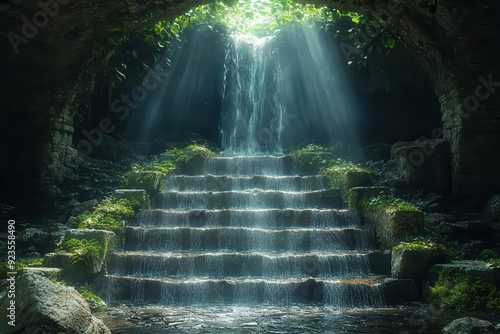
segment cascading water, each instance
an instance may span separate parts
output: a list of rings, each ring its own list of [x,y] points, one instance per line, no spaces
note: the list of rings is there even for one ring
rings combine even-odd
[[[283,112],[280,95],[281,82],[283,77],[277,47],[273,37],[258,38],[250,35],[233,34],[226,52],[224,76],[223,108],[220,131],[223,151],[229,155],[278,154],[282,152]]]

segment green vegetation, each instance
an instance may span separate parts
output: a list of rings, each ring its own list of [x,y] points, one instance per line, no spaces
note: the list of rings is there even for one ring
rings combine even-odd
[[[367,210],[391,210],[414,211],[419,211],[418,207],[413,204],[391,195],[376,195],[363,199],[361,202],[361,206]]]
[[[494,311],[500,310],[500,291],[491,283],[480,277],[473,278],[453,273],[447,270],[443,270],[438,278],[434,287],[431,287],[431,298],[436,298],[442,301],[445,306],[462,310],[471,310]]]
[[[496,251],[492,249],[485,249],[483,250],[482,250],[478,257],[480,258],[478,259],[484,260],[488,265],[496,267],[500,267],[500,256],[497,251]]]
[[[449,260],[453,259],[457,257],[456,252],[451,248],[445,245],[445,242],[442,240],[436,240],[429,238],[417,237],[407,242],[402,242],[400,243],[392,249],[393,251],[406,250],[434,250],[444,255],[445,259]]]
[[[94,240],[80,239],[73,238],[73,239],[66,240],[56,249],[56,253],[71,253],[71,262],[74,264],[80,262],[82,262],[89,266],[92,266],[94,260],[104,254],[104,250],[98,241]]]
[[[158,172],[166,174],[172,169],[181,169],[188,165],[195,157],[207,158],[216,156],[217,154],[205,146],[201,144],[192,143],[181,148],[176,148],[165,151],[163,156],[171,156],[171,158],[160,160],[158,158],[150,162],[142,164],[134,164],[131,170],[125,173],[122,179],[122,186],[128,186],[129,177],[132,173],[139,172]],[[143,176],[152,178],[155,176],[151,174]],[[142,181],[146,182],[149,180],[144,180]]]
[[[13,271],[18,272],[24,268],[29,266],[34,267],[41,266],[43,261],[43,258],[31,257],[27,257],[29,258],[24,258],[16,259],[15,263],[15,267]],[[8,266],[8,262],[4,261],[0,261],[0,278],[5,278],[7,277],[7,273],[12,271]]]
[[[95,210],[90,214],[82,214],[76,217],[74,221],[71,223],[73,227],[77,227],[79,229],[100,229],[115,232],[119,236],[123,235],[124,223],[130,220],[136,218],[141,208],[141,206],[137,200],[131,199],[119,199],[112,197],[103,200]]]
[[[370,170],[359,166],[351,162],[338,158],[333,158],[332,152],[327,148],[323,146],[310,144],[303,148],[290,153],[290,156],[297,158],[299,165],[303,168],[317,170],[327,179],[332,188],[340,188],[342,180],[347,172],[362,172],[371,173]]]
[[[369,169],[361,167],[357,165],[339,158],[340,159],[328,160],[326,165],[320,168],[321,174],[325,176],[329,183],[332,188],[339,188],[346,173],[351,172],[361,172],[372,173]]]
[[[54,283],[59,284],[65,286],[73,287],[85,300],[89,305],[90,309],[93,311],[102,312],[107,310],[107,306],[103,299],[98,296],[90,291],[86,285],[71,282],[71,283],[64,281],[59,281],[53,280]]]

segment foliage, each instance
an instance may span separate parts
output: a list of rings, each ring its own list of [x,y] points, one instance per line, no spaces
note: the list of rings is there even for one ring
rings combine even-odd
[[[320,168],[321,174],[323,174],[328,181],[331,187],[335,188],[339,188],[341,183],[342,179],[347,172],[362,172],[371,173],[370,170],[359,166],[351,162],[346,161],[342,159],[338,158],[339,159],[330,160],[325,164],[327,165]]]
[[[93,311],[102,312],[107,310],[107,306],[103,299],[98,296],[90,291],[86,285],[75,283],[69,283],[65,281],[59,281],[53,280],[53,282],[64,286],[69,286],[74,288],[85,300],[89,305],[90,309]]]
[[[400,242],[397,246],[393,247],[393,251],[404,250],[434,250],[444,255],[448,260],[456,258],[456,252],[451,248],[445,245],[445,243],[441,240],[435,240],[431,238],[417,237],[407,242]]]
[[[89,266],[92,265],[94,259],[104,254],[104,250],[97,240],[93,239],[89,240],[85,239],[81,239],[71,238],[73,239],[66,240],[56,249],[56,253],[71,253],[71,262],[74,264],[80,262],[82,262]]]
[[[31,257],[26,257],[28,258],[24,258],[16,259],[14,267],[14,271],[9,268],[8,262],[4,261],[0,261],[0,278],[5,278],[7,277],[7,273],[13,271],[13,272],[17,272],[28,266],[33,267],[41,266],[43,261],[43,258]]]
[[[417,211],[419,211],[418,207],[413,204],[391,195],[376,195],[363,199],[361,203],[362,207],[369,209],[392,210]]]
[[[123,233],[124,223],[125,222],[137,217],[141,207],[138,201],[134,199],[119,199],[112,197],[103,200],[95,210],[90,214],[81,214],[75,218],[75,219],[71,224],[79,229],[101,229],[115,232],[119,236]]]
[[[447,270],[442,270],[434,287],[431,287],[431,298],[437,298],[441,300],[445,306],[462,310],[473,310],[496,311],[500,310],[500,291],[491,283],[482,278],[478,277],[474,278],[458,274],[455,274]]]
[[[324,160],[324,155],[329,153],[328,149],[323,146],[319,145],[309,144],[303,148],[293,151],[289,155],[298,159],[299,164],[303,167],[314,167],[319,168],[327,163],[325,159]]]
[[[497,251],[496,251],[492,249],[485,249],[483,250],[482,250],[478,257],[479,257],[479,259],[483,260],[488,264],[491,266],[500,267],[500,257]]]
[[[141,164],[134,164],[131,170],[127,171],[122,178],[121,183],[123,187],[128,185],[128,179],[130,174],[136,172],[153,171],[168,174],[170,169],[181,169],[189,164],[194,157],[198,156],[206,159],[207,158],[216,156],[217,154],[202,144],[192,143],[180,148],[170,149],[164,152],[163,156],[171,156],[171,159],[160,160],[157,158],[153,161]]]
[[[303,168],[318,170],[328,181],[332,188],[339,188],[343,177],[346,173],[351,171],[356,172],[364,172],[371,173],[370,170],[359,166],[353,163],[340,158],[333,159],[331,150],[323,146],[311,144],[303,148],[290,153],[290,156],[297,158],[299,165]]]

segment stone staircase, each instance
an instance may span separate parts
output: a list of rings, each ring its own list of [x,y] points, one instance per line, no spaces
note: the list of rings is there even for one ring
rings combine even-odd
[[[244,156],[240,157],[220,157],[207,159],[200,168],[191,170],[190,175],[177,175],[169,178],[164,190],[159,196],[156,208],[141,212],[137,226],[127,227],[125,250],[112,254],[108,274],[105,278],[108,289],[107,302],[166,305],[290,305],[299,303],[328,305],[342,308],[379,307],[394,302],[395,292],[389,287],[402,283],[379,275],[388,267],[390,259],[377,251],[376,239],[372,227],[364,226],[356,213],[341,208],[341,198],[338,190],[329,189],[321,175],[301,175],[292,158],[284,156]]]

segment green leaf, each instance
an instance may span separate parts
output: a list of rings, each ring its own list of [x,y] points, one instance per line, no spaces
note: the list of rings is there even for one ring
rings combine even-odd
[[[392,37],[387,37],[389,38],[385,39],[383,43],[385,47],[392,49],[394,48],[396,42],[394,38]]]

